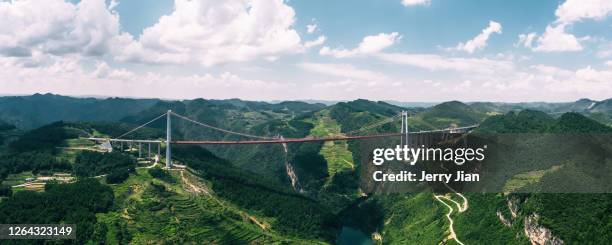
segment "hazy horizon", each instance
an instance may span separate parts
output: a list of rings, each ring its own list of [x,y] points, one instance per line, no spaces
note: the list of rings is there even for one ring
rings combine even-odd
[[[451,99],[443,101],[408,101],[388,100],[384,99],[380,100],[374,100],[362,98],[357,98],[349,100],[329,100],[307,99],[268,100],[253,100],[241,98],[207,98],[203,97],[189,98],[170,98],[148,97],[117,96],[97,95],[70,95],[47,92],[45,93],[21,94],[0,94],[0,97],[23,97],[37,95],[35,94],[44,95],[50,94],[53,95],[84,99],[88,98],[101,99],[117,98],[134,99],[153,99],[169,101],[196,100],[196,99],[213,100],[231,100],[235,99],[243,101],[261,102],[265,102],[274,104],[289,101],[297,101],[311,103],[322,103],[328,105],[341,102],[345,102],[363,99],[373,101],[380,101],[389,103],[422,104],[431,104],[433,105],[453,101],[458,101],[464,103],[480,103],[478,102],[489,103],[516,104],[521,103],[569,103],[584,99],[599,102],[612,99],[612,97],[607,99],[599,100],[588,98],[581,98],[571,101],[519,101],[515,102],[509,101],[467,101],[455,99]]]

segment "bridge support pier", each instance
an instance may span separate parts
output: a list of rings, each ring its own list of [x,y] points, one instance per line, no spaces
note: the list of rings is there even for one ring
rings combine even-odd
[[[166,167],[168,168],[172,168],[171,151],[171,115],[172,111],[168,109],[167,114],[167,120],[166,139]]]
[[[142,145],[139,141],[138,146],[138,158],[142,158],[142,152],[141,154],[142,149]]]
[[[404,145],[406,145],[410,146],[409,141],[408,121],[408,112],[406,111],[402,111],[401,114],[401,129],[400,144],[403,148]]]

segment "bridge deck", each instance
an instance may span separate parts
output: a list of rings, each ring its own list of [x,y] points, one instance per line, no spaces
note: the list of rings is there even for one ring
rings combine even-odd
[[[139,140],[123,139],[105,138],[100,138],[90,137],[89,140],[98,141],[104,141],[119,142],[123,142],[142,143],[161,143],[165,141],[157,140]]]
[[[340,136],[334,137],[312,138],[283,139],[259,140],[235,141],[173,141],[172,144],[199,144],[197,145],[214,144],[224,145],[231,144],[279,144],[290,143],[313,142],[331,141],[348,140],[361,140],[368,139],[389,137],[394,136],[400,136],[402,133],[394,133],[392,134],[373,135],[367,136]]]
[[[404,135],[401,133],[390,133],[386,134],[382,134],[361,136],[342,136],[320,137],[292,138],[267,139],[259,140],[218,141],[212,140],[185,140],[171,141],[172,144],[183,145],[224,145],[247,144],[277,144],[292,143],[315,142],[350,140],[361,140],[399,136]],[[433,130],[425,131],[411,132],[408,134],[414,136],[432,133],[436,133],[461,134],[474,128],[477,126],[469,126],[460,128]],[[167,141],[161,140],[137,140],[123,139],[101,138],[89,138],[90,140],[101,141],[122,142],[145,143],[162,143]]]

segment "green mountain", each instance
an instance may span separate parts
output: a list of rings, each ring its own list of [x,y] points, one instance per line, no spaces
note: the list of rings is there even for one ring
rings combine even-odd
[[[551,191],[550,186],[570,191],[592,186],[594,192],[605,192],[606,186],[612,186],[612,142],[609,137],[610,127],[588,117],[585,112],[554,115],[535,110],[501,110],[497,103],[466,104],[453,101],[426,108],[404,108],[387,103],[362,100],[337,103],[329,106],[299,102],[268,103],[237,100],[197,100],[154,101],[150,105],[119,118],[74,122],[79,119],[57,117],[68,121],[51,123],[35,129],[22,131],[7,128],[13,135],[4,148],[0,148],[0,222],[44,223],[76,222],[83,229],[76,243],[142,244],[149,243],[265,244],[321,244],[371,242],[378,244],[452,244],[459,240],[466,244],[529,244],[539,230],[550,232],[547,241],[602,244],[611,239],[609,210],[612,204],[609,194],[520,194],[528,190]],[[399,112],[408,110],[411,131],[481,124],[478,129],[466,136],[468,143],[449,141],[444,144],[471,144],[488,142],[491,150],[507,154],[488,163],[481,168],[494,174],[486,184],[502,190],[499,194],[463,193],[436,193],[426,184],[419,193],[385,194],[363,193],[359,185],[362,163],[362,143],[355,141],[288,144],[286,149],[281,145],[209,146],[173,146],[174,161],[186,169],[164,170],[157,164],[138,157],[137,148],[119,150],[117,145],[110,154],[85,138],[91,136],[117,136],[170,110],[176,113],[213,126],[254,135],[272,136],[281,135],[287,138],[318,137],[399,132],[399,119],[392,120]],[[242,136],[223,134],[174,117],[172,123],[173,139],[230,140],[249,140]],[[165,120],[160,120],[126,138],[165,138]],[[57,184],[39,185],[40,177],[54,178]]]
[[[0,120],[0,151],[2,151],[2,148],[6,146],[5,145],[4,142],[8,140],[16,130],[16,127],[13,125]]]
[[[600,122],[609,126],[612,126],[612,99],[608,99],[592,104],[588,109],[588,116]]]
[[[361,127],[377,121],[383,118],[396,116],[401,111],[406,109],[401,107],[392,105],[385,102],[375,102],[361,99],[353,101],[337,103],[329,108],[330,112],[330,116],[340,124],[342,128],[342,132],[348,132],[359,129]]]
[[[103,99],[87,98],[78,98],[49,94],[35,94],[31,96],[20,96],[0,97],[0,119],[11,124],[23,129],[32,129],[56,121],[115,121],[127,116],[143,110],[153,105],[158,100],[154,99],[136,99],[114,98]]]
[[[588,108],[589,112],[594,113],[603,113],[608,114],[612,113],[612,99],[609,99],[605,100],[597,102]]]
[[[543,112],[532,110],[525,110],[518,112],[510,112],[505,115],[495,115],[488,118],[480,124],[476,132],[497,133],[528,133],[545,132],[555,123],[555,119]]]
[[[577,113],[566,113],[556,120],[558,122],[547,131],[555,133],[612,133],[612,128],[602,124],[594,120]]]
[[[5,131],[7,131],[12,130],[16,128],[15,126],[4,121],[0,120],[0,132]]]
[[[524,110],[519,112],[510,112],[505,115],[497,115],[487,118],[479,127],[475,132],[484,133],[555,133],[559,134],[578,133],[608,133],[612,132],[612,128],[602,124],[581,114],[573,112],[565,113],[556,119],[543,112],[532,110]]]
[[[420,113],[417,113],[413,118],[409,119],[409,124],[416,129],[437,129],[446,128],[454,125],[457,126],[468,126],[480,123],[483,119],[487,117],[487,114],[479,111],[464,103],[457,101],[451,101],[439,104]]]
[[[587,112],[599,102],[584,98],[573,102],[546,103],[548,102],[526,102],[514,103],[492,102],[476,102],[468,103],[471,107],[482,112],[489,113],[499,113],[504,114],[508,112],[526,110],[524,109],[536,110],[548,113],[552,113],[579,112]]]
[[[612,220],[603,214],[612,207],[610,196],[609,191],[612,166],[612,128],[604,125],[579,113],[566,113],[555,119],[541,112],[527,110],[517,113],[511,113],[486,119],[474,133],[483,137],[492,136],[496,139],[488,142],[490,148],[501,154],[484,163],[482,171],[495,174],[487,179],[497,182],[506,194],[496,197],[498,205],[492,207],[486,212],[491,213],[498,212],[499,219],[504,221],[508,229],[515,231],[527,231],[533,240],[543,231],[550,232],[546,239],[549,243],[557,243],[561,240],[569,244],[588,241],[594,244],[601,244],[610,239],[611,234],[607,231],[612,225]],[[481,220],[476,217],[470,218],[458,218],[457,225],[465,225]],[[476,196],[468,195],[471,202]],[[488,186],[496,186],[491,181]]]
[[[490,114],[504,114],[510,112],[517,112],[528,109],[542,111],[556,117],[568,112],[574,112],[582,114],[596,120],[601,123],[608,125],[612,125],[612,99],[609,99],[601,101],[596,101],[584,98],[573,102],[557,103],[534,102],[524,103],[510,103],[478,102],[468,103],[471,107],[479,111]]]

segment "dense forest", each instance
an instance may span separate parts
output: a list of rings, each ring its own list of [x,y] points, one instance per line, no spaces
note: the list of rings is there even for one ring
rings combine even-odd
[[[15,129],[16,127],[13,125],[8,123],[1,120],[0,121],[0,132],[2,131],[6,131]]]
[[[49,174],[55,172],[62,172],[72,170],[72,165],[64,159],[57,157],[57,146],[61,146],[65,139],[72,137],[77,137],[78,133],[66,129],[67,124],[63,122],[56,122],[27,132],[20,136],[15,140],[9,143],[8,148],[4,152],[0,152],[0,182],[10,174],[14,174],[26,171],[31,171],[35,174]]]
[[[178,181],[166,170],[164,170],[160,168],[152,168],[148,170],[148,173],[153,177],[161,180],[167,182],[171,183],[175,183]]]
[[[102,153],[90,151],[81,151],[76,157],[74,165],[74,174],[80,177],[90,177],[107,174],[106,178],[109,183],[118,183],[128,178],[130,172],[134,172],[136,165],[136,160],[131,156],[116,152],[106,153]]]
[[[605,244],[612,240],[612,216],[609,214],[612,209],[612,195],[608,194],[561,194],[541,193],[539,194],[532,194],[528,196],[523,212],[526,213],[535,213],[539,214],[541,218],[539,222],[544,226],[549,228],[557,235],[569,244],[587,241],[592,244]]]
[[[57,157],[47,152],[30,152],[16,153],[3,156],[0,159],[0,180],[6,178],[8,174],[13,174],[31,170],[33,174],[47,174],[54,172],[63,172],[72,170],[72,165],[65,160],[57,158]]]
[[[48,184],[45,188],[44,192],[21,191],[14,193],[12,197],[4,201],[0,202],[0,223],[7,224],[55,224],[60,223],[75,224],[77,228],[77,240],[73,243],[78,244],[82,244],[90,240],[96,231],[96,213],[100,213],[107,212],[112,205],[114,196],[110,187],[100,184],[97,180],[91,179],[87,179],[69,184]]]
[[[16,152],[39,151],[52,152],[56,151],[56,147],[61,146],[64,140],[70,138],[75,138],[79,135],[76,131],[67,130],[68,124],[60,121],[29,131],[10,144],[10,149]]]

